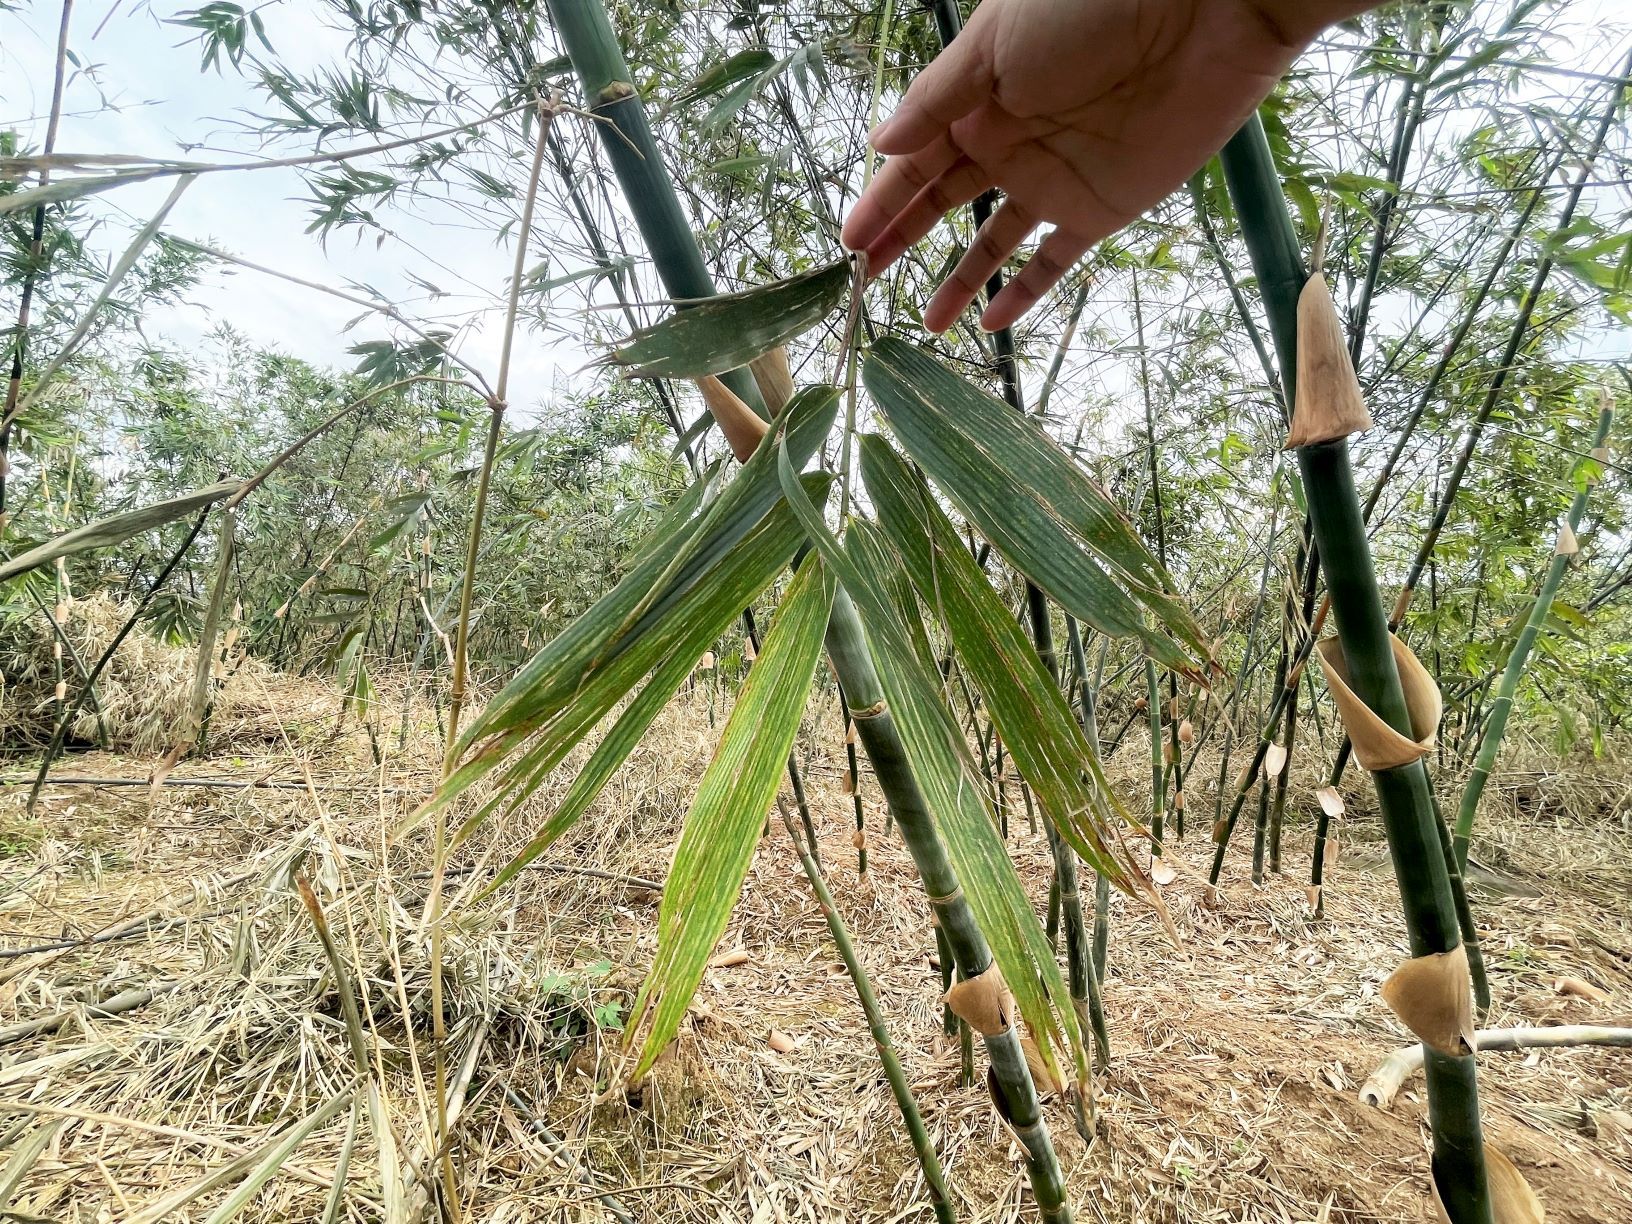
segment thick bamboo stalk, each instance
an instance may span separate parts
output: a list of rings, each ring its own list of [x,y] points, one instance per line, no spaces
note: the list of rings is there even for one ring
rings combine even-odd
[[[1409,736],[1411,725],[1372,562],[1346,436],[1302,445],[1297,454],[1321,567],[1352,688],[1363,704],[1395,731]],[[1261,122],[1255,115],[1222,151],[1223,167],[1265,301],[1289,402],[1297,404],[1298,302],[1306,279],[1299,245]],[[1460,932],[1444,857],[1440,850],[1427,772],[1420,760],[1372,773],[1398,882],[1412,957],[1423,958],[1460,950]],[[1425,1053],[1433,1142],[1432,1176],[1451,1224],[1491,1224],[1493,1215],[1486,1176],[1473,1055],[1452,1056],[1429,1049]]]
[[[1590,483],[1577,492],[1565,517],[1566,528],[1559,533],[1559,542],[1525,624],[1508,657],[1470,776],[1463,790],[1455,823],[1453,846],[1458,865],[1464,872],[1478,806],[1499,752],[1513,702],[1531,652],[1546,621],[1563,578],[1575,553],[1575,535],[1585,512],[1591,489]],[[1594,452],[1605,446],[1613,416],[1613,401],[1606,390],[1603,395],[1593,443]]]
[[[580,76],[589,105],[599,119],[603,144],[665,284],[676,298],[709,297],[715,290],[695,239],[686,222],[607,14],[599,0],[549,0],[549,7],[568,54]],[[859,615],[842,587],[836,595],[827,635],[827,650],[884,798],[912,856],[961,979],[976,977],[991,966],[992,958],[910,766],[865,643]],[[1044,1221],[1069,1221],[1073,1217],[1065,1201],[1064,1180],[1016,1030],[1012,1028],[984,1039],[993,1071],[994,1102],[1024,1144],[1035,1197]],[[750,378],[723,378],[748,405],[763,409],[763,401]]]

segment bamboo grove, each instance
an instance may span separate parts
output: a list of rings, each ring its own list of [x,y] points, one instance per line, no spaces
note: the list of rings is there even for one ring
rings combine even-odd
[[[836,242],[844,205],[872,167],[867,124],[964,20],[959,5],[711,9],[561,0],[535,6],[334,2],[324,12],[349,38],[345,70],[306,77],[279,61],[277,17],[222,4],[180,15],[205,57],[254,79],[285,157],[226,161],[98,157],[0,132],[10,378],[0,436],[0,580],[8,635],[51,641],[54,689],[34,706],[41,782],[71,744],[103,737],[96,687],[110,656],[81,658],[64,629],[76,596],[119,590],[129,619],[197,648],[197,678],[158,775],[207,741],[214,684],[245,655],[334,676],[382,761],[409,726],[374,690],[388,672],[437,705],[441,784],[389,835],[439,880],[498,826],[528,837],[467,905],[492,905],[587,814],[678,691],[724,686],[712,745],[664,879],[654,948],[623,1035],[628,1081],[640,1082],[682,1027],[758,852],[790,843],[862,1008],[937,1221],[957,1219],[957,1170],[944,1170],[818,846],[799,759],[806,717],[845,746],[858,873],[884,838],[910,852],[941,977],[924,985],[1019,1153],[1040,1219],[1078,1219],[1051,1124],[1093,1135],[1099,1073],[1116,1062],[1102,993],[1120,905],[1154,913],[1178,942],[1163,896],[1307,878],[1306,922],[1321,924],[1346,827],[1370,819],[1387,835],[1407,950],[1381,997],[1423,1048],[1433,1143],[1422,1184],[1453,1224],[1537,1218],[1533,1192],[1481,1129],[1475,1027],[1502,983],[1483,958],[1467,873],[1479,864],[1481,800],[1516,732],[1556,753],[1614,754],[1628,716],[1626,481],[1619,459],[1628,397],[1627,57],[1577,70],[1553,59],[1568,4],[1400,4],[1336,29],[1184,191],[1095,251],[1036,316],[1016,328],[927,338],[915,305],[995,204],[983,196],[899,270],[872,284]],[[427,292],[423,312],[357,285],[307,284],[168,223],[176,202],[275,165],[302,174],[320,236],[388,236],[387,209],[455,217],[497,240],[510,267],[481,309],[460,319]],[[138,339],[137,321],[224,269],[341,299],[360,312],[357,370],[337,374],[221,332],[224,377]],[[437,1195],[451,1218],[461,1198],[444,1038],[441,888],[420,918],[431,942]],[[569,394],[527,415],[515,361],[528,345],[591,355]],[[164,204],[106,259],[89,235],[99,201],[157,180]],[[1029,894],[1014,851],[1028,837],[1047,844],[1049,892]],[[1138,750],[1137,788],[1112,780],[1111,761]],[[567,772],[566,796],[545,809],[540,787]],[[496,359],[480,357],[478,316],[498,338]],[[84,18],[62,7],[63,49]]]

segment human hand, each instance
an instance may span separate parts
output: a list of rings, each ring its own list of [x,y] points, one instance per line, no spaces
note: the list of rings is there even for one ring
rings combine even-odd
[[[1007,195],[923,313],[926,328],[946,330],[1039,223],[1056,226],[1021,271],[988,306],[980,322],[990,331],[1010,325],[1046,293],[1094,243],[1123,227],[1185,181],[1239,129],[1297,55],[1325,25],[1373,6],[1363,0],[982,0],[961,35],[914,80],[896,113],[872,132],[871,144],[889,158],[845,220],[843,242],[867,255],[869,275],[878,275],[950,211],[995,186]]]

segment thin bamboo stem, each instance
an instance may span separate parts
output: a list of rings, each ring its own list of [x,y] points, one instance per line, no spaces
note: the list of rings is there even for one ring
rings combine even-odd
[[[784,827],[796,853],[854,987],[888,1081],[917,1156],[935,1217],[942,1224],[953,1224],[955,1217],[941,1165],[895,1049],[870,979],[808,843],[801,840],[784,801],[779,796],[777,805]]]
[[[1514,700],[1532,650],[1546,622],[1560,586],[1574,554],[1574,534],[1581,524],[1592,490],[1589,482],[1576,493],[1565,517],[1568,533],[1567,541],[1562,533],[1529,615],[1507,659],[1472,770],[1462,792],[1455,823],[1453,845],[1457,866],[1465,872],[1471,839],[1479,803],[1498,756]],[[1603,395],[1593,441],[1594,450],[1605,446],[1613,418],[1613,401],[1607,391]]]

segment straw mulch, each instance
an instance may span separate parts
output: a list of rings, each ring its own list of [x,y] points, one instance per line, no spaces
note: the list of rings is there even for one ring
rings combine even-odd
[[[355,731],[317,745],[293,736],[253,758],[190,760],[171,776],[310,781],[311,790],[53,787],[35,818],[24,815],[19,787],[0,788],[0,850],[6,857],[0,968],[0,1184],[16,1217],[57,1221],[430,1219],[432,1060],[426,833],[386,840],[429,783],[438,745],[417,735],[380,769]],[[923,1188],[851,992],[780,827],[762,842],[724,948],[745,950],[745,962],[711,970],[679,1040],[637,1091],[626,1085],[618,1022],[655,948],[656,893],[691,793],[715,734],[701,693],[671,709],[586,821],[509,892],[471,904],[485,873],[526,838],[522,826],[481,834],[457,855],[445,936],[448,1077],[456,1105],[456,1164],[463,1219],[487,1221],[928,1221]],[[1097,1135],[1086,1147],[1058,1101],[1049,1114],[1082,1221],[1425,1221],[1427,1150],[1420,1080],[1387,1112],[1359,1104],[1358,1085],[1404,1038],[1376,991],[1404,951],[1396,896],[1358,786],[1323,925],[1304,916],[1311,790],[1300,773],[1284,878],[1256,891],[1242,876],[1245,835],[1217,909],[1188,874],[1165,891],[1184,944],[1173,948],[1152,916],[1117,899],[1107,997],[1114,1061],[1098,1083]],[[958,1051],[943,1042],[926,911],[901,844],[874,822],[869,878],[858,880],[838,771],[838,722],[829,699],[816,708],[806,750],[824,863],[885,1008],[965,1221],[1035,1219],[1018,1157],[980,1088],[958,1085]],[[1491,856],[1540,896],[1481,896],[1498,1004],[1490,1023],[1632,1022],[1632,842],[1614,815],[1582,821],[1555,804],[1544,828],[1520,827],[1507,791],[1492,809]],[[1489,1132],[1538,1188],[1558,1224],[1632,1220],[1632,1066],[1623,1050],[1485,1056]],[[1039,898],[1046,888],[1046,847],[1015,805],[1014,850]],[[75,774],[143,777],[145,761],[100,754],[75,762]],[[338,978],[297,891],[308,881],[330,928],[343,976]],[[1603,1004],[1553,993],[1559,976],[1584,977],[1610,993]],[[341,993],[357,1002],[368,1073],[355,1065]],[[132,991],[154,995],[116,1017],[97,1017],[88,1004]],[[1131,782],[1149,762],[1133,737],[1112,762]],[[304,726],[308,701],[296,683],[288,721]],[[1203,847],[1193,832],[1181,856],[1204,873]],[[1211,796],[1198,786],[1191,805],[1210,814]],[[275,681],[253,699],[279,708]],[[785,1053],[767,1043],[773,1028],[793,1042]]]
[[[187,713],[196,659],[196,645],[161,642],[142,624],[126,637],[98,678],[96,693],[100,708],[86,701],[69,729],[69,746],[106,743],[109,749],[146,757],[170,749]],[[223,638],[228,658],[216,671],[220,682],[213,695],[211,740],[217,750],[276,748],[285,732],[296,727],[298,706],[305,707],[304,721],[310,725],[331,719],[340,699],[331,686],[317,680],[274,674],[262,663],[231,647],[239,633],[229,625]],[[52,650],[58,640],[43,615],[22,615],[0,622],[0,756],[42,750],[50,741],[63,711],[56,698],[59,666]],[[64,633],[85,669],[92,669],[133,612],[131,606],[99,592],[89,598],[66,601],[56,609]],[[64,654],[60,665],[70,694],[79,690],[72,656]]]

